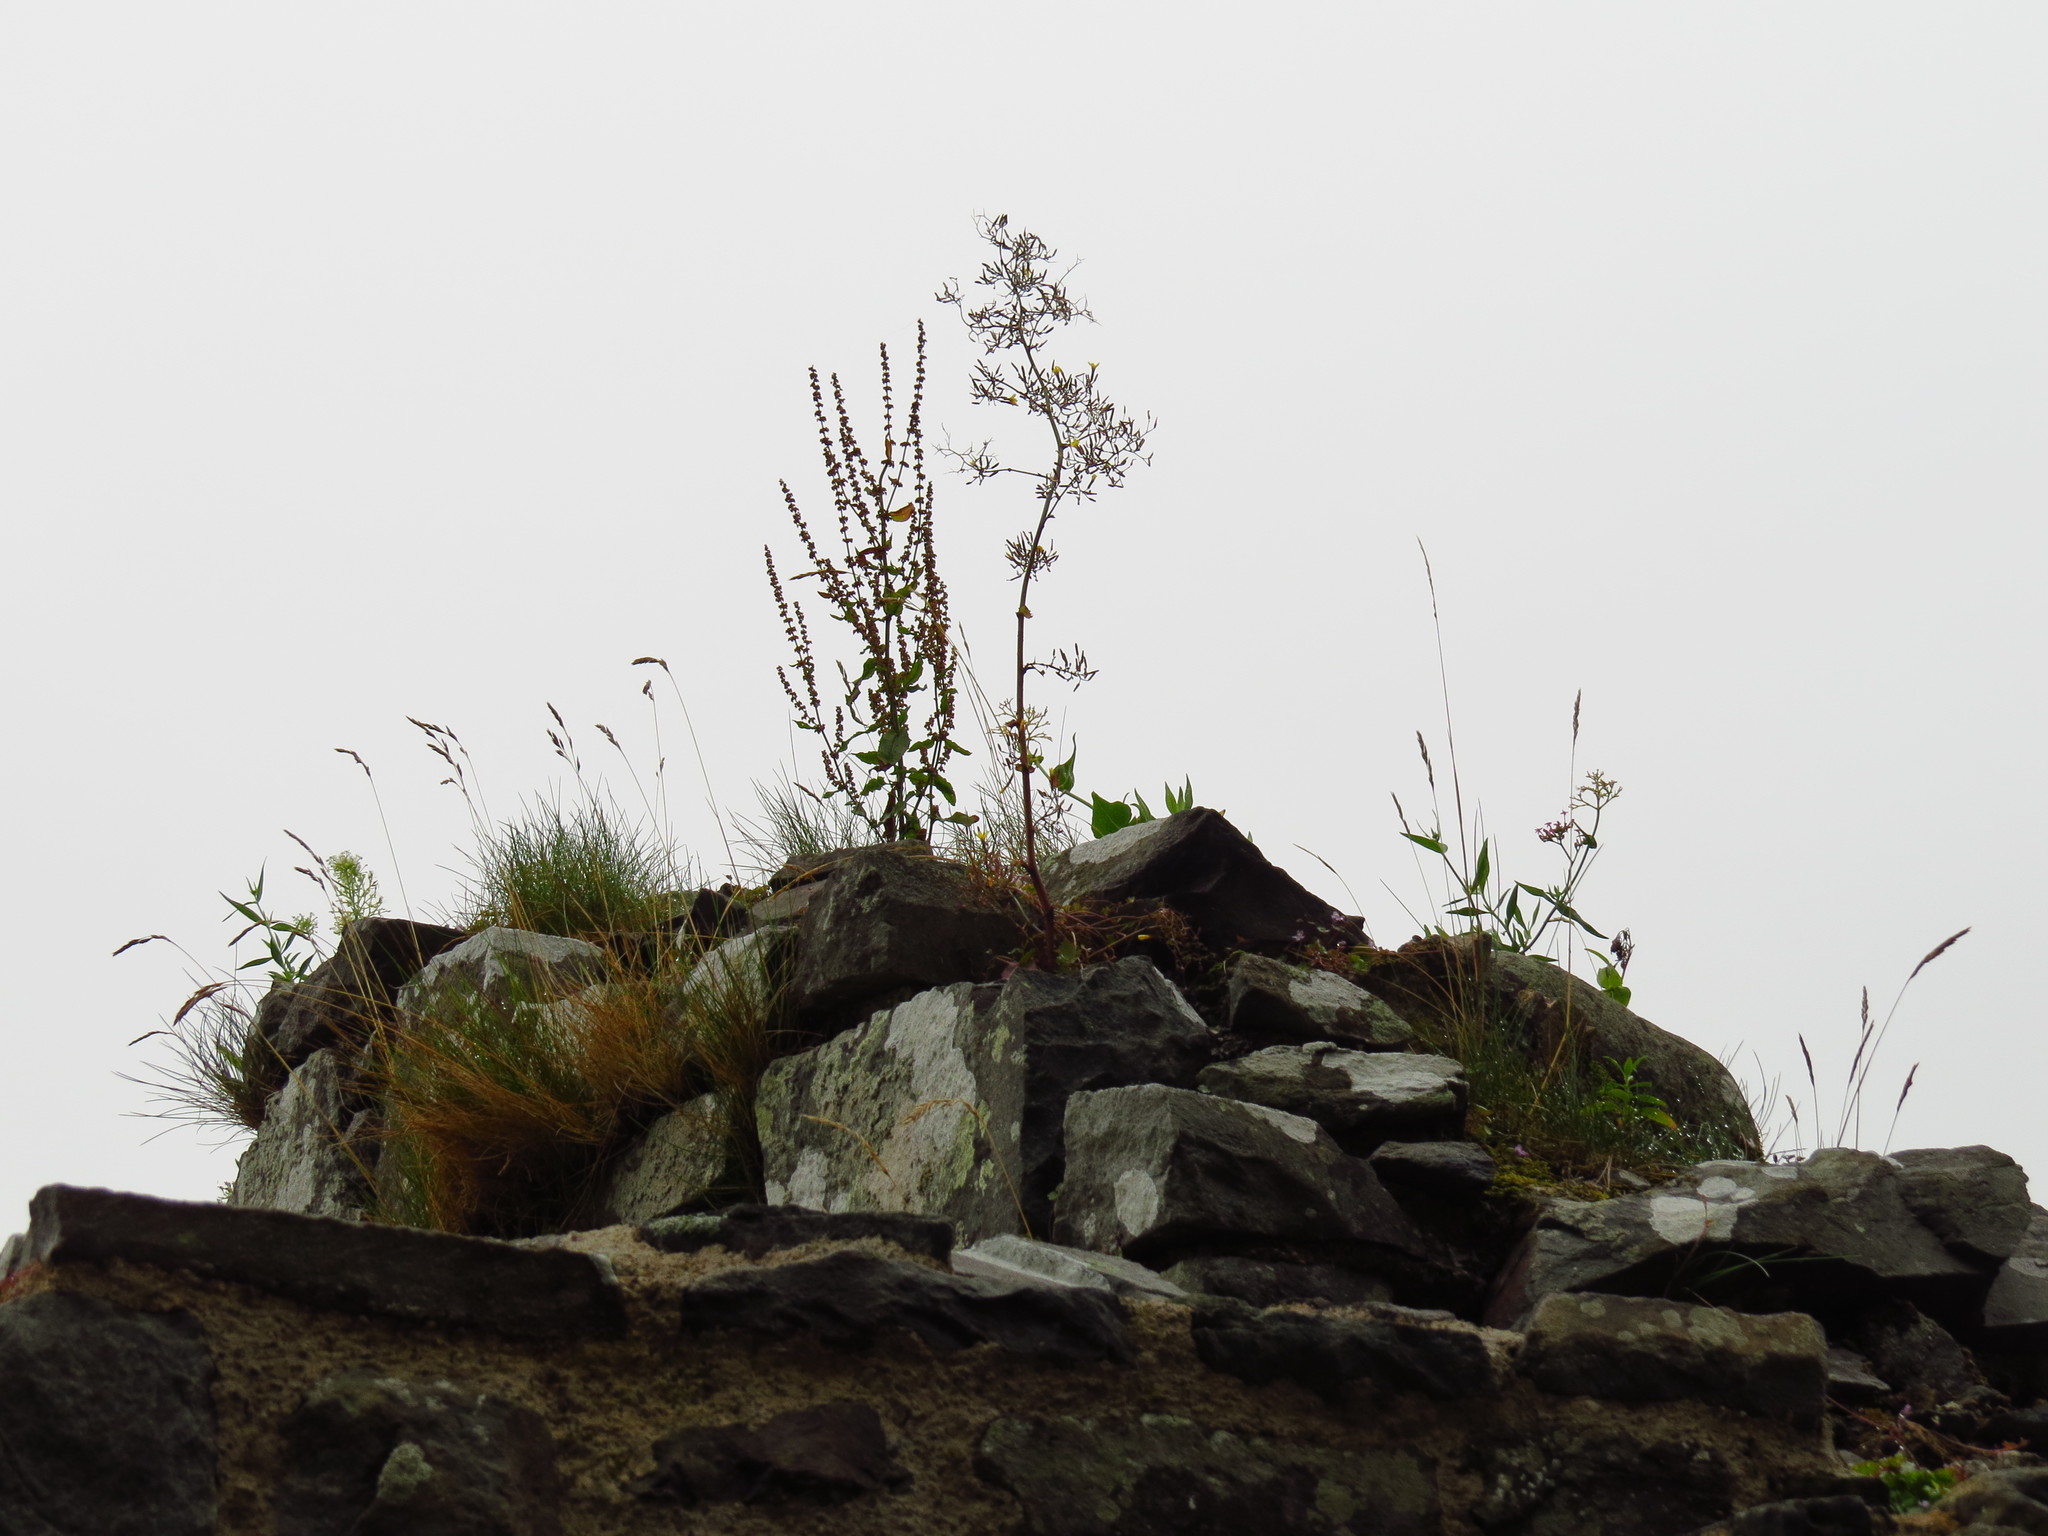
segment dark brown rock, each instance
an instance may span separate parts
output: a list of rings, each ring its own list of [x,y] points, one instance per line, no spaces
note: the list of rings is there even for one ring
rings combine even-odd
[[[1232,956],[1226,971],[1225,1016],[1227,1027],[1242,1044],[1255,1048],[1326,1040],[1351,1049],[1385,1051],[1406,1049],[1414,1039],[1413,1029],[1382,1000],[1331,971],[1289,964],[1266,956],[1242,953]]]
[[[754,1505],[836,1505],[865,1494],[887,1491],[910,1481],[892,1457],[881,1418],[870,1405],[853,1402],[830,1402],[785,1412],[756,1427],[738,1424],[685,1429],[658,1442],[654,1448],[655,1471],[631,1486],[640,1498],[692,1507],[728,1501]]]
[[[1197,1353],[1210,1368],[1260,1385],[1285,1379],[1302,1385],[1335,1402],[1346,1384],[1362,1380],[1386,1392],[1413,1392],[1443,1400],[1472,1397],[1495,1389],[1494,1366],[1479,1330],[1443,1314],[1419,1314],[1395,1307],[1372,1308],[1370,1316],[1324,1315],[1277,1309],[1261,1311],[1239,1303],[1211,1302],[1198,1307],[1192,1325]]]
[[[283,1068],[293,1067],[322,1046],[359,1044],[377,1023],[389,1020],[397,992],[439,954],[464,940],[461,930],[400,919],[379,917],[352,922],[341,936],[334,954],[296,987],[273,988],[260,1002],[255,1016],[253,1045]]]
[[[641,1239],[661,1252],[693,1252],[715,1245],[754,1260],[774,1251],[817,1241],[848,1242],[875,1238],[942,1263],[948,1260],[955,1242],[952,1224],[937,1218],[894,1212],[822,1212],[800,1206],[747,1204],[712,1213],[663,1218],[641,1228]]]

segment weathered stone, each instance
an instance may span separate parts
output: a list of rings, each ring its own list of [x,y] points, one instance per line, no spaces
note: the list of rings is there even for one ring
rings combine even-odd
[[[1385,1185],[1398,1194],[1412,1193],[1452,1200],[1469,1200],[1485,1193],[1493,1184],[1499,1168],[1485,1147],[1466,1141],[1390,1142],[1381,1143],[1368,1160]]]
[[[953,1267],[956,1273],[1013,1282],[1032,1281],[1098,1290],[1130,1299],[1184,1301],[1188,1293],[1171,1280],[1143,1266],[1115,1256],[1066,1247],[1012,1234],[998,1234],[953,1254]]]
[[[1021,1355],[1065,1361],[1129,1361],[1134,1355],[1119,1302],[1102,1292],[1034,1283],[1017,1284],[945,1273],[908,1260],[893,1260],[854,1250],[841,1250],[817,1259],[759,1268],[721,1269],[685,1290],[679,1314],[684,1331],[737,1329],[779,1337],[802,1333],[838,1348],[866,1348],[891,1335],[907,1333],[938,1355],[989,1343]]]
[[[358,1109],[344,1079],[346,1070],[337,1049],[325,1048],[313,1052],[292,1070],[283,1088],[267,1104],[261,1127],[239,1159],[230,1204],[357,1219],[374,1207],[369,1175],[376,1149],[372,1144],[351,1145],[346,1136]]]
[[[439,954],[464,937],[457,929],[378,916],[353,922],[342,935],[332,956],[295,987],[274,987],[258,1004],[246,1053],[251,1056],[251,1069],[274,1068],[278,1076],[322,1047],[355,1044],[366,1038],[376,1024],[388,1021],[395,994]]]
[[[608,981],[614,970],[601,948],[583,941],[500,926],[488,927],[435,955],[398,994],[398,1005],[403,1012],[418,1014],[445,1007],[480,1007],[504,1012],[521,1006],[544,1005]]]
[[[794,1205],[738,1205],[716,1213],[663,1218],[643,1227],[639,1236],[650,1246],[665,1252],[696,1252],[713,1245],[754,1260],[769,1253],[814,1242],[886,1241],[912,1254],[945,1263],[954,1248],[954,1229],[944,1220],[909,1214],[866,1212],[828,1213]]]
[[[1497,1383],[1492,1359],[1480,1330],[1445,1313],[1419,1313],[1396,1307],[1375,1307],[1371,1316],[1325,1315],[1282,1309],[1257,1310],[1237,1302],[1207,1302],[1196,1310],[1192,1331],[1198,1354],[1211,1369],[1261,1385],[1282,1380],[1295,1382],[1335,1402],[1346,1384],[1362,1380],[1385,1392],[1416,1392],[1446,1401],[1493,1391]]]
[[[1841,1402],[1855,1405],[1872,1404],[1891,1392],[1891,1386],[1876,1374],[1869,1359],[1843,1346],[1831,1345],[1827,1352],[1827,1392],[1830,1397]]]
[[[730,938],[707,951],[684,979],[668,1012],[673,1019],[694,1011],[717,1017],[773,1017],[779,1010],[792,948],[791,936],[786,929],[772,927]]]
[[[2004,1468],[1982,1471],[1960,1483],[1941,1501],[1941,1512],[1972,1533],[1983,1527],[2022,1532],[2030,1536],[2048,1536],[2048,1468]]]
[[[1876,1374],[1898,1391],[1906,1393],[1918,1407],[1927,1408],[1957,1399],[1985,1384],[1970,1354],[1945,1330],[1903,1299],[1890,1298],[1865,1308],[1843,1335],[1848,1345],[1868,1359]]]
[[[1133,898],[1157,898],[1182,914],[1212,948],[1275,952],[1313,942],[1352,942],[1363,935],[1359,920],[1339,913],[1265,858],[1256,847],[1216,811],[1199,807],[1071,846],[1044,861],[1044,877],[1053,901],[1065,905],[1085,901],[1114,903]]]
[[[46,1291],[0,1308],[0,1531],[28,1536],[211,1536],[215,1529],[215,1418],[212,1394],[214,1367],[204,1336],[188,1313],[141,1313],[86,1295]]]
[[[2027,1347],[2048,1343],[2048,1210],[2032,1205],[2029,1225],[2012,1255],[1998,1269],[1983,1307],[1983,1323],[1988,1337],[2005,1347]]]
[[[828,1031],[856,1021],[859,1005],[900,996],[907,991],[987,978],[998,955],[1021,942],[1015,905],[976,883],[966,867],[883,847],[852,852],[838,865],[820,895],[804,908],[798,928],[798,953],[791,981],[795,1010],[808,1027]]]
[[[740,1501],[750,1505],[836,1505],[864,1494],[889,1490],[910,1481],[890,1455],[886,1432],[873,1406],[841,1400],[783,1412],[757,1427],[737,1424],[683,1429],[654,1445],[655,1471],[631,1485],[642,1499],[692,1506]]]
[[[1198,1081],[1202,1092],[1303,1116],[1323,1126],[1343,1149],[1360,1155],[1394,1137],[1426,1138],[1459,1132],[1470,1093],[1460,1063],[1445,1057],[1403,1053],[1367,1053],[1343,1049],[1326,1041],[1307,1044],[1271,1047],[1234,1061],[1216,1063],[1201,1070]]]
[[[1692,1536],[1872,1536],[1890,1526],[1881,1526],[1869,1503],[1851,1493],[1780,1501],[1751,1507],[1695,1532]]]
[[[1189,1292],[1238,1299],[1260,1308],[1307,1302],[1338,1306],[1355,1306],[1391,1301],[1394,1287],[1385,1279],[1332,1265],[1256,1259],[1229,1254],[1182,1259],[1165,1271],[1166,1278]]]
[[[708,944],[745,933],[749,925],[749,914],[746,906],[738,900],[738,888],[729,884],[716,889],[702,888],[693,893],[685,910],[672,924],[677,935],[688,934],[701,943]]]
[[[1544,1392],[1631,1402],[1656,1402],[1690,1398],[1800,1425],[1818,1424],[1825,1403],[1826,1340],[1814,1319],[1801,1313],[1754,1315],[1651,1298],[1553,1294],[1536,1308],[1520,1363],[1522,1371]]]
[[[1549,1201],[1502,1276],[1486,1320],[1498,1326],[1515,1326],[1544,1295],[1566,1291],[1661,1292],[1681,1265],[1726,1248],[1768,1262],[1797,1259],[1776,1272],[1787,1284],[1906,1293],[1926,1303],[1957,1301],[1978,1295],[1984,1283],[1982,1271],[1952,1254],[1905,1204],[1899,1167],[1878,1154],[1831,1147],[1798,1164],[1707,1163],[1650,1192],[1598,1202]]]
[[[27,1237],[25,1233],[16,1233],[9,1236],[0,1247],[0,1280],[6,1279],[27,1263]]]
[[[749,921],[758,932],[795,924],[811,904],[827,887],[825,883],[815,882],[785,887],[754,902],[748,909]]]
[[[1476,1459],[1482,1493],[1470,1507],[1471,1519],[1481,1530],[1521,1536],[1668,1536],[1726,1516],[1732,1510],[1739,1479],[1720,1448],[1689,1436],[1659,1435],[1653,1427],[1637,1432],[1615,1426],[1592,1432],[1561,1427],[1530,1439],[1480,1448]]]
[[[52,1266],[128,1261],[246,1285],[327,1309],[378,1314],[515,1336],[615,1335],[625,1330],[624,1306],[617,1281],[606,1260],[573,1251],[530,1251],[487,1239],[287,1213],[54,1185],[42,1188],[30,1202],[29,1256]]]
[[[1257,954],[1240,953],[1231,957],[1226,974],[1226,1022],[1237,1039],[1255,1046],[1330,1041],[1357,1050],[1404,1050],[1413,1042],[1413,1030],[1387,1004],[1355,984],[1327,970],[1295,965]]]
[[[1178,1416],[1149,1415],[1127,1422],[1062,1417],[998,1419],[985,1431],[974,1462],[978,1475],[1017,1498],[1027,1536],[1329,1536],[1431,1536],[1440,1529],[1432,1467],[1410,1452],[1397,1449],[1342,1451],[1214,1430]]]
[[[1944,1149],[1915,1149],[1892,1154],[1892,1160],[1902,1167],[1901,1192],[1908,1207],[1938,1237],[1964,1257],[1996,1264],[2015,1254],[2028,1229],[2032,1213],[2024,1170],[2008,1155],[1983,1145]]]
[[[1208,1028],[1148,960],[1134,957],[1069,976],[1024,970],[998,986],[978,988],[963,983],[921,994],[820,1046],[774,1063],[763,1076],[756,1102],[767,1198],[835,1210],[908,1210],[943,1216],[955,1222],[964,1240],[1051,1226],[1050,1195],[1064,1175],[1062,1113],[1071,1094],[1113,1085],[1160,1080],[1191,1082],[1209,1048]]]
[[[1446,1279],[1450,1266],[1436,1246],[1415,1229],[1364,1162],[1345,1155],[1313,1121],[1259,1106],[1155,1084],[1078,1094],[1069,1101],[1066,1120],[1067,1166],[1053,1237],[1060,1242],[1158,1264],[1224,1243],[1240,1251],[1258,1242],[1321,1245],[1363,1272],[1386,1275],[1403,1292]]]
[[[274,1504],[277,1536],[559,1536],[561,1488],[553,1439],[542,1416],[527,1408],[439,1381],[414,1381],[354,1371],[324,1379],[282,1425],[282,1468]]]
[[[619,1160],[611,1174],[592,1220],[592,1225],[637,1224],[684,1210],[737,1181],[731,1168],[730,1111],[722,1094],[711,1092],[657,1118]]]

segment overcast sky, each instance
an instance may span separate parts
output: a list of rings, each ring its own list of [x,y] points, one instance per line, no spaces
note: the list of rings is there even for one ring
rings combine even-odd
[[[1796,1033],[1836,1079],[1853,1047],[1861,986],[1883,1005],[1935,941],[1974,927],[1908,994],[1872,1084],[1885,1108],[1918,1060],[1897,1146],[1990,1142],[2048,1170],[2042,989],[2044,409],[2048,382],[2048,11],[2022,4],[911,5],[188,4],[9,6],[0,19],[0,505],[5,505],[5,1078],[0,1080],[0,1233],[53,1180],[206,1199],[232,1174],[234,1147],[135,1117],[154,1043],[128,1046],[185,996],[184,962],[163,943],[109,958],[124,939],[165,932],[210,964],[228,958],[220,897],[258,870],[303,905],[288,826],[322,850],[356,849],[424,916],[452,896],[466,818],[406,715],[459,730],[500,809],[549,788],[548,702],[595,748],[597,721],[652,764],[638,655],[667,656],[694,712],[715,797],[730,813],[791,754],[759,546],[787,542],[776,480],[822,506],[803,370],[838,368],[865,402],[875,350],[933,327],[932,413],[959,438],[995,429],[965,403],[966,348],[933,289],[976,268],[975,214],[1007,212],[1060,247],[1101,323],[1061,348],[1158,425],[1153,466],[1055,528],[1063,559],[1033,603],[1047,644],[1084,644],[1101,678],[1053,701],[1079,742],[1082,786],[1111,792],[1183,777],[1302,879],[1397,943],[1427,903],[1389,801],[1426,802],[1415,731],[1447,761],[1422,540],[1434,564],[1462,781],[1516,877],[1549,880],[1554,854],[1532,836],[1566,792],[1573,696],[1586,701],[1577,761],[1624,784],[1583,911],[1636,937],[1635,1000],[1648,1017],[1805,1090]],[[941,483],[941,551],[968,634],[996,640],[1016,494]],[[670,721],[679,831],[714,869],[724,855]],[[375,768],[397,868],[363,775],[337,746]]]

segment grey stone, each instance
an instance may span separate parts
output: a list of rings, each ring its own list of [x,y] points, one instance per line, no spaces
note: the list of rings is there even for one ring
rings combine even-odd
[[[1066,1247],[1012,1234],[997,1234],[954,1254],[952,1263],[956,1273],[1009,1281],[1033,1281],[1098,1290],[1129,1299],[1185,1301],[1188,1293],[1170,1279],[1133,1262],[1114,1256]]]
[[[1344,1150],[1361,1154],[1394,1137],[1421,1138],[1456,1134],[1462,1127],[1469,1091],[1461,1064],[1446,1057],[1403,1053],[1368,1053],[1344,1049],[1325,1041],[1308,1044],[1270,1047],[1235,1061],[1220,1062],[1201,1070],[1198,1081],[1202,1092],[1304,1116],[1324,1127]]]
[[[1693,1536],[1871,1536],[1890,1527],[1888,1522],[1881,1526],[1868,1502],[1850,1493],[1779,1501],[1753,1506],[1695,1532]]]
[[[594,1220],[596,1225],[645,1222],[695,1205],[731,1182],[730,1111],[722,1094],[711,1092],[657,1118],[619,1160],[609,1178]]]
[[[1441,1529],[1432,1465],[1400,1448],[1344,1451],[1216,1430],[1177,1416],[1155,1414],[1120,1422],[1070,1416],[997,1418],[984,1433],[973,1464],[980,1477],[1017,1498],[1026,1536],[1325,1536],[1433,1536]]]
[[[258,1133],[239,1158],[230,1204],[352,1219],[365,1215],[373,1206],[369,1172],[376,1149],[371,1144],[351,1145],[346,1136],[358,1107],[345,1082],[345,1067],[337,1049],[325,1048],[313,1052],[292,1070],[282,1090],[269,1101]]]
[[[1924,1224],[1961,1256],[1995,1264],[2015,1255],[2027,1232],[2032,1214],[2025,1171],[2008,1155],[1982,1145],[1945,1149],[1912,1149],[1891,1155],[1903,1170],[1901,1188],[1906,1204]]]
[[[4,1281],[27,1263],[27,1237],[25,1233],[16,1233],[9,1236],[0,1247],[0,1281]]]
[[[816,1242],[886,1241],[907,1252],[945,1264],[954,1247],[954,1228],[944,1220],[910,1214],[865,1212],[829,1213],[794,1205],[744,1204],[713,1213],[663,1218],[643,1226],[639,1237],[650,1246],[664,1252],[696,1252],[713,1245],[754,1260],[769,1253]]]
[[[1993,1469],[1977,1473],[1958,1484],[1941,1502],[1941,1511],[1967,1530],[1979,1525],[2008,1528],[2035,1536],[2048,1536],[2048,1468]]]
[[[887,1259],[855,1250],[840,1250],[815,1259],[763,1267],[738,1267],[718,1271],[688,1287],[681,1299],[680,1322],[685,1332],[732,1329],[778,1337],[804,1333],[836,1348],[861,1349],[904,1334],[940,1355],[986,1343],[1023,1356],[1068,1362],[1132,1360],[1135,1354],[1118,1300],[1095,1290],[1001,1281],[946,1273],[912,1261]]]
[[[1862,1355],[1843,1346],[1831,1345],[1827,1352],[1827,1390],[1830,1397],[1845,1403],[1860,1405],[1876,1402],[1892,1390],[1889,1384],[1877,1375],[1869,1360]]]
[[[508,1010],[525,1005],[544,1005],[608,981],[614,971],[603,950],[585,941],[499,926],[484,929],[434,956],[397,995],[401,1011],[417,1014],[452,1005]]]
[[[316,1385],[282,1427],[281,1471],[275,1501],[277,1536],[560,1536],[560,1485],[553,1438],[538,1412],[441,1381],[394,1379],[365,1371],[332,1376]]]
[[[1987,1336],[2004,1347],[2036,1347],[2048,1342],[2048,1211],[2032,1205],[2029,1226],[2013,1253],[1997,1270],[1984,1305],[1983,1321]]]
[[[687,1428],[665,1438],[654,1446],[655,1471],[631,1485],[640,1499],[691,1506],[741,1501],[749,1505],[836,1505],[865,1494],[898,1488],[910,1480],[890,1454],[886,1431],[873,1406],[841,1400],[809,1406],[778,1415],[755,1427],[739,1424]]]
[[[1044,1231],[1051,1225],[1050,1195],[1063,1176],[1063,1111],[1072,1093],[1161,1078],[1191,1083],[1209,1048],[1208,1028],[1148,960],[1134,957],[1069,976],[1023,970],[998,986],[957,985],[921,994],[822,1045],[774,1063],[761,1079],[756,1106],[767,1199],[833,1210],[906,1210],[946,1217],[968,1243],[999,1232]]]
[[[1454,1200],[1469,1200],[1485,1193],[1493,1184],[1499,1168],[1485,1147],[1466,1141],[1390,1142],[1383,1142],[1367,1159],[1384,1184],[1398,1194],[1413,1193]]]
[[[1540,1389],[1558,1395],[1587,1396],[1627,1402],[1657,1402],[1689,1398],[1803,1426],[1819,1424],[1825,1400],[1827,1342],[1816,1321],[1802,1313],[1755,1315],[1652,1298],[1555,1294],[1542,1300],[1531,1322],[1519,1366]]]
[[[1639,1428],[1614,1414],[1602,1428],[1566,1427],[1474,1447],[1481,1495],[1471,1507],[1472,1521],[1482,1530],[1516,1536],[1667,1536],[1727,1516],[1742,1480],[1716,1445],[1693,1436],[1659,1434],[1653,1425]]]
[[[1020,943],[1019,917],[1013,901],[977,883],[966,867],[882,847],[848,853],[817,897],[804,907],[798,927],[798,951],[791,982],[795,1010],[807,1027],[827,1032],[856,1021],[861,1004],[900,996],[907,991],[987,978],[999,955]]]
[[[380,916],[351,923],[343,933],[332,956],[295,987],[274,987],[259,1003],[246,1053],[265,1070],[274,1070],[277,1079],[316,1050],[331,1046],[354,1046],[366,1038],[377,1024],[389,1022],[394,995],[440,953],[463,938],[457,929]]]
[[[1895,1296],[1864,1309],[1842,1336],[1849,1345],[1869,1360],[1876,1374],[1922,1409],[1953,1401],[1985,1384],[1972,1357],[1950,1334],[1908,1302]]]
[[[31,1200],[30,1258],[54,1266],[125,1261],[242,1284],[331,1310],[373,1313],[518,1337],[616,1336],[625,1330],[622,1294],[607,1260],[571,1251],[530,1251],[492,1240],[203,1202],[184,1202],[52,1184]]]
[[[798,921],[809,906],[826,888],[825,883],[814,882],[787,887],[774,892],[753,903],[748,909],[749,921],[759,931],[790,925]]]
[[[1778,1273],[1789,1283],[1839,1287],[1842,1270],[1868,1288],[1910,1293],[1922,1299],[1961,1300],[1982,1290],[1983,1271],[1953,1254],[1905,1204],[1898,1165],[1875,1153],[1831,1147],[1798,1164],[1709,1163],[1642,1194],[1595,1202],[1549,1200],[1502,1276],[1486,1319],[1498,1326],[1515,1326],[1543,1296],[1559,1292],[1661,1290],[1683,1265],[1726,1249],[1771,1259],[1829,1260],[1829,1264],[1786,1264]]]
[[[201,1330],[189,1314],[137,1312],[91,1296],[45,1291],[0,1308],[0,1530],[25,1536],[210,1536],[215,1529],[215,1421],[212,1358]]]
[[[1240,953],[1230,958],[1226,973],[1226,1018],[1229,1029],[1241,1040],[1257,1046],[1327,1040],[1358,1050],[1404,1050],[1414,1041],[1413,1029],[1385,1003],[1355,984],[1330,971],[1290,964],[1263,955]]]
[[[1167,1278],[1188,1292],[1237,1299],[1262,1308],[1304,1302],[1336,1306],[1356,1306],[1392,1301],[1393,1287],[1386,1279],[1326,1264],[1257,1259],[1234,1255],[1214,1255],[1181,1259],[1165,1272]]]
[[[1397,1307],[1373,1308],[1368,1316],[1305,1313],[1287,1309],[1257,1310],[1238,1302],[1209,1302],[1196,1309],[1192,1333],[1199,1357],[1213,1370],[1259,1384],[1290,1380],[1337,1402],[1346,1384],[1362,1380],[1387,1393],[1418,1393],[1445,1401],[1492,1392],[1498,1384],[1492,1358],[1480,1329],[1441,1313],[1424,1314]]]
[[[1157,1085],[1144,1085],[1077,1094],[1067,1103],[1067,1166],[1054,1232],[1057,1242],[1159,1264],[1218,1244],[1314,1244],[1343,1253],[1347,1266],[1385,1275],[1401,1289],[1445,1281],[1451,1269],[1437,1246],[1415,1229],[1364,1162],[1343,1154],[1315,1122],[1260,1106]]]
[[[1130,827],[1093,841],[1080,842],[1044,860],[1044,879],[1054,902],[1065,905],[1083,902],[1115,903],[1134,898],[1157,898],[1182,914],[1212,948],[1279,951],[1311,942],[1351,942],[1363,936],[1360,924],[1300,886],[1216,811],[1200,807]]]

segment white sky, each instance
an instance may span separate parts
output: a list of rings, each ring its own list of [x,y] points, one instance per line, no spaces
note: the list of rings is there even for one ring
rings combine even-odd
[[[11,6],[0,25],[0,504],[5,506],[5,1077],[0,1079],[0,1232],[52,1180],[206,1198],[232,1173],[232,1152],[136,1118],[142,1034],[184,995],[181,962],[161,944],[109,960],[121,940],[157,931],[224,958],[219,898],[262,865],[298,901],[285,828],[393,871],[352,747],[374,765],[414,908],[447,899],[465,818],[404,716],[460,730],[501,807],[550,783],[543,703],[561,707],[595,761],[599,720],[650,761],[634,655],[667,655],[689,694],[718,796],[734,809],[790,752],[758,546],[785,539],[775,480],[820,503],[803,368],[840,368],[865,399],[875,344],[934,327],[933,412],[962,436],[992,429],[964,405],[965,348],[931,290],[978,263],[972,215],[1006,211],[1085,263],[1075,279],[1103,322],[1066,352],[1160,422],[1154,467],[1055,530],[1065,556],[1035,605],[1046,644],[1084,643],[1103,676],[1064,704],[1086,786],[1111,791],[1183,776],[1315,889],[1351,904],[1300,843],[1342,870],[1380,938],[1405,939],[1420,893],[1387,797],[1424,798],[1413,732],[1442,735],[1420,536],[1435,560],[1463,772],[1518,876],[1550,878],[1532,829],[1563,797],[1572,695],[1587,699],[1580,759],[1626,785],[1584,910],[1635,933],[1641,1011],[1716,1050],[1739,1045],[1791,1080],[1802,1029],[1831,1076],[1845,1067],[1864,983],[1883,1001],[1933,942],[1975,925],[1910,993],[1872,1085],[1886,1109],[1907,1066],[1924,1061],[1897,1144],[1992,1143],[2048,1167],[2038,936],[2043,932],[2042,534],[2048,11],[2021,4],[1391,5],[209,5]],[[993,651],[1018,500],[945,482],[940,534],[959,612]],[[712,862],[717,840],[671,737],[683,835]]]

